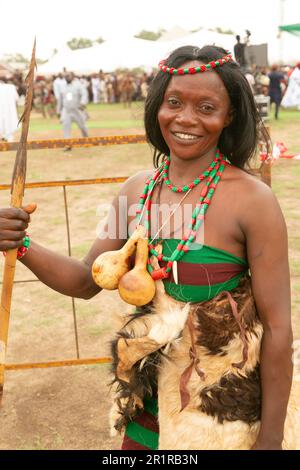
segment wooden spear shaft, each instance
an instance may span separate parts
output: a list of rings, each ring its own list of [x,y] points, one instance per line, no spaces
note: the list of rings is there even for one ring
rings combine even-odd
[[[33,92],[34,74],[36,63],[35,59],[36,41],[34,43],[29,71],[26,79],[27,89],[25,103],[24,112],[20,120],[22,123],[22,128],[20,141],[18,147],[13,174],[12,178],[11,193],[11,207],[20,208],[22,205],[26,175],[27,151],[27,139],[29,127],[30,115],[33,97]],[[18,249],[8,250],[5,260],[3,276],[3,283],[1,296],[0,315],[0,405],[2,400],[4,381],[4,372],[8,335],[9,324],[11,304],[17,254]]]

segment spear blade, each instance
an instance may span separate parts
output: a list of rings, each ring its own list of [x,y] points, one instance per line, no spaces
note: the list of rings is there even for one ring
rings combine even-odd
[[[23,199],[26,175],[27,157],[27,140],[33,96],[34,73],[36,65],[35,55],[36,49],[36,39],[34,41],[31,60],[28,74],[25,80],[27,87],[24,111],[20,119],[22,123],[21,135],[16,156],[12,179],[11,190],[11,207],[21,208]],[[0,405],[2,400],[4,381],[4,373],[8,334],[10,314],[12,294],[17,254],[18,249],[8,250],[5,260],[3,276],[3,281],[1,297],[0,314]]]

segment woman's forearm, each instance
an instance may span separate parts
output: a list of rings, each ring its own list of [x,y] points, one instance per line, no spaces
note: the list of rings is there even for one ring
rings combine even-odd
[[[262,401],[261,420],[261,425],[258,440],[265,444],[269,444],[270,448],[280,445],[283,439],[284,431],[284,425],[289,397],[292,381],[293,368],[292,359],[292,333],[290,329],[283,330],[282,328],[265,329],[263,337],[260,362],[261,368]]]
[[[56,291],[68,296],[89,299],[101,290],[93,281],[91,273],[91,267],[83,262],[69,257],[61,255],[43,247],[32,241],[30,249],[21,261],[28,268],[45,284]]]

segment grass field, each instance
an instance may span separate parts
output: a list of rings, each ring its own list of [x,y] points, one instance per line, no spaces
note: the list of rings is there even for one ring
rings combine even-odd
[[[6,372],[4,405],[1,411],[0,449],[110,449],[119,447],[119,439],[110,439],[108,428],[108,412],[110,400],[107,387],[109,380],[108,365],[53,369]],[[75,357],[74,333],[70,299],[59,295],[36,281],[29,284],[16,284],[14,292],[7,359],[9,363],[65,359]],[[69,153],[59,150],[36,150],[28,152],[28,168],[27,181],[37,181],[88,178],[111,176],[129,176],[141,169],[152,167],[152,154],[146,143],[117,146],[76,149]],[[300,216],[299,197],[300,161],[282,159],[274,164],[272,171],[272,187],[279,200],[288,225],[292,292],[293,319],[295,339],[300,339]],[[81,357],[96,357],[109,355],[109,339],[114,328],[114,315],[125,307],[114,292],[103,292],[91,301],[76,300],[77,317]],[[73,256],[80,258],[85,254],[96,235],[96,227],[100,220],[97,210],[99,204],[110,201],[121,185],[112,185],[73,187],[67,189]],[[26,190],[26,201],[37,201],[38,211],[32,217],[30,233],[35,240],[63,254],[67,254],[67,243],[62,190],[58,188]],[[113,135],[143,133],[143,105],[134,103],[131,109],[118,105],[89,105],[90,122],[88,126],[90,135]],[[278,121],[271,120],[269,124],[273,141],[283,141],[288,148],[288,153],[300,153],[300,111],[282,111]],[[33,113],[29,139],[62,137],[61,126],[56,119],[44,119]],[[11,152],[0,153],[1,183],[10,183],[15,154]],[[16,275],[16,280],[33,279],[33,275],[19,264]],[[0,191],[0,207],[8,206],[9,198],[8,191]],[[73,136],[80,135],[78,129],[74,128]],[[0,261],[0,271],[4,265]]]

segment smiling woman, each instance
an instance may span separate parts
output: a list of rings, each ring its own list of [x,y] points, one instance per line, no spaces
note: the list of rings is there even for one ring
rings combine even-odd
[[[284,431],[292,375],[289,277],[286,230],[280,209],[270,189],[244,171],[256,151],[259,131],[268,145],[268,136],[259,117],[251,90],[239,67],[222,48],[207,46],[202,49],[186,46],[176,50],[162,63],[148,93],[145,110],[145,126],[148,139],[154,148],[154,165],[157,169],[152,181],[159,181],[153,191],[150,178],[143,192],[150,212],[151,202],[182,204],[183,199],[195,207],[190,224],[182,240],[157,240],[155,234],[150,243],[150,254],[160,262],[160,270],[155,261],[148,267],[157,283],[157,291],[152,306],[139,311],[140,316],[130,318],[114,344],[116,379],[118,386],[118,411],[114,410],[115,426],[119,431],[127,423],[123,448],[128,449],[274,449],[287,448],[296,448],[300,437],[295,427],[297,414],[291,403]],[[168,324],[169,336],[162,343],[158,333],[153,351],[182,335],[181,341],[162,354],[149,354],[155,328],[162,332]],[[205,218],[204,246],[192,244]],[[182,311],[176,321],[177,313],[173,298],[181,302]],[[278,266],[277,274],[270,275],[271,260]],[[144,358],[137,352],[143,336]],[[242,363],[235,363],[237,349],[243,358]],[[127,378],[119,371],[127,363]],[[167,321],[169,310],[173,311],[173,320]],[[240,321],[234,312],[237,305],[240,312]],[[191,303],[190,312],[186,312],[186,301]],[[229,301],[220,296],[225,290]],[[182,332],[182,321],[187,318],[187,322]],[[240,338],[235,336],[240,326]],[[268,232],[268,246],[264,241]],[[164,288],[158,284],[164,279]]]
[[[169,150],[174,160],[178,154],[181,158],[194,159],[205,154],[212,147],[217,147],[220,136],[224,128],[228,126],[232,119],[232,111],[229,96],[221,79],[217,74],[212,71],[201,75],[193,74],[182,77],[178,76],[174,76],[172,81],[168,85],[163,102],[160,107],[158,114],[158,120],[161,132],[164,139],[168,144]],[[182,65],[185,67],[192,66],[196,67],[200,62],[191,61]],[[208,162],[211,157],[208,157]]]
[[[210,67],[204,72],[181,75],[162,73],[158,74],[148,94],[145,117],[145,127],[149,140],[157,151],[155,161],[156,166],[159,160],[159,155],[168,154],[170,150],[163,135],[156,117],[164,106],[168,95],[172,92],[172,88],[180,86],[180,82],[185,80],[185,86],[181,85],[181,92],[183,88],[188,92],[192,86],[195,98],[195,90],[202,94],[197,97],[201,101],[197,102],[198,114],[202,105],[202,114],[212,115],[212,119],[220,114],[220,106],[225,114],[224,123],[217,140],[220,151],[226,155],[234,165],[243,168],[256,152],[258,125],[264,138],[268,143],[268,136],[257,112],[252,93],[247,81],[236,63],[231,60],[221,65]],[[185,46],[175,50],[168,58],[167,63],[174,67],[200,66],[210,61],[216,61],[227,55],[224,49],[207,45],[201,49],[190,46]],[[176,103],[171,99],[172,104]]]
[[[225,49],[212,46],[201,48],[187,46],[175,50],[164,63],[151,84],[145,105],[145,127],[148,140],[154,149],[154,169],[142,171],[128,179],[113,202],[108,221],[82,262],[62,256],[32,241],[25,254],[20,250],[20,260],[44,283],[62,294],[87,299],[99,293],[114,272],[114,286],[126,301],[139,307],[118,333],[112,344],[114,379],[117,393],[111,417],[114,430],[125,432],[123,449],[296,449],[300,447],[300,420],[290,392],[292,382],[290,292],[286,226],[278,203],[270,188],[245,170],[256,151],[259,132],[269,140],[260,120],[250,88],[239,68]],[[23,246],[25,233],[35,206],[29,205],[24,209],[0,209],[0,251]],[[113,235],[109,230],[111,218],[115,221]],[[126,210],[121,209],[124,196],[127,202]],[[130,237],[131,227],[137,227]],[[130,234],[123,239],[121,233]]]

